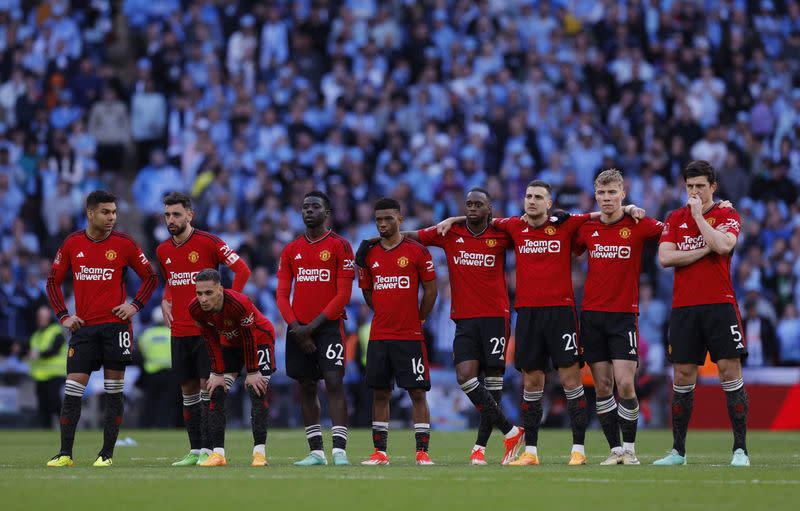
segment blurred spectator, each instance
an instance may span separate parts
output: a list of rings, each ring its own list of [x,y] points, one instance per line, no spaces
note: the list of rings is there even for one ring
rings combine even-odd
[[[54,420],[60,415],[61,405],[61,393],[66,377],[66,364],[68,353],[68,343],[65,337],[63,328],[60,323],[56,321],[49,306],[43,305],[36,309],[36,330],[31,337],[29,343],[29,350],[27,360],[30,367],[31,376],[36,382],[36,391],[39,415],[39,427],[47,429],[53,428]]]
[[[745,338],[747,342],[748,356],[744,363],[748,367],[775,366],[778,361],[778,342],[774,325],[769,318],[759,314],[757,301],[752,300],[746,302],[742,323]]]
[[[97,142],[97,163],[102,171],[118,171],[122,170],[125,153],[125,146],[129,143],[131,135],[129,118],[127,109],[124,103],[118,99],[116,90],[110,86],[103,88],[102,99],[93,104],[89,113],[88,129]]]

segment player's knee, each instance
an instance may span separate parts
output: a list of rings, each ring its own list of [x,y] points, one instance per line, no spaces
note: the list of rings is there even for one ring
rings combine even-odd
[[[411,400],[413,404],[418,404],[426,402],[426,391],[423,389],[412,389],[408,391]]]
[[[338,374],[334,374],[332,375],[325,375],[324,379],[325,383],[326,391],[328,395],[338,395],[344,392],[344,388],[341,376]]]
[[[686,385],[695,383],[697,374],[697,370],[696,366],[686,365],[676,365],[674,368],[674,380],[676,384],[681,385]]]
[[[729,381],[738,379],[742,377],[741,363],[739,359],[722,359],[718,361],[719,376],[721,382]]]
[[[623,398],[628,399],[635,397],[635,386],[632,380],[624,379],[626,380],[619,380],[616,382],[618,394]]]
[[[300,389],[302,394],[306,397],[312,397],[316,396],[317,392],[317,381],[308,379],[300,380]]]
[[[462,385],[468,381],[476,376],[471,374],[467,371],[461,370],[457,370],[456,372],[457,384]]]

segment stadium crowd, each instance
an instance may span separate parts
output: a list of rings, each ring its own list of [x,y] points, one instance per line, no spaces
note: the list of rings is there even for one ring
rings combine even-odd
[[[732,200],[745,226],[733,259],[733,277],[749,343],[747,366],[799,365],[800,349],[800,1],[762,0],[648,1],[528,0],[338,1],[122,0],[28,2],[1,0],[0,17],[0,354],[23,352],[35,327],[35,309],[46,301],[45,282],[54,253],[67,234],[84,225],[83,200],[90,190],[103,187],[129,194],[120,216],[120,227],[134,235],[150,255],[168,233],[162,219],[162,196],[173,189],[192,194],[198,211],[194,224],[220,236],[254,268],[246,291],[284,337],[285,327],[275,304],[275,272],[281,249],[305,229],[299,211],[304,193],[317,188],[328,192],[333,204],[333,228],[357,246],[360,239],[376,236],[371,204],[380,196],[392,196],[403,204],[406,229],[427,226],[461,211],[465,189],[482,185],[492,192],[495,216],[517,216],[526,183],[537,177],[553,184],[557,206],[569,211],[593,210],[593,180],[600,168],[619,167],[626,179],[629,199],[660,220],[686,200],[679,172],[690,159],[708,159],[720,173],[719,197]],[[639,342],[648,347],[643,371],[661,375],[666,369],[664,338],[673,276],[656,265],[654,248],[644,263]],[[427,327],[437,364],[447,366],[454,327],[450,320],[446,266],[436,250],[440,296]],[[370,318],[356,291],[348,313],[348,332],[357,334]],[[586,262],[578,259],[573,273],[579,303]],[[127,44],[129,60],[111,59],[109,47]],[[158,298],[135,321],[148,323]],[[513,299],[513,255],[507,273]]]

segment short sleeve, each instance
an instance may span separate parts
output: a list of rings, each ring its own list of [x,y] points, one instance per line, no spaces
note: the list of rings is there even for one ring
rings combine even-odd
[[[572,241],[572,253],[578,256],[582,254],[586,251],[586,244],[583,235],[585,229],[579,229],[574,235]]]

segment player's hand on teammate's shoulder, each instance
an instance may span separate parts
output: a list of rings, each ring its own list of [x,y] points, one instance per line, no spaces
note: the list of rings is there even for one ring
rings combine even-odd
[[[731,201],[727,200],[724,200],[719,203],[719,207],[725,209],[734,209],[734,207]]]
[[[436,224],[436,230],[438,235],[442,236],[446,235],[454,224],[456,223],[454,218],[448,218]]]
[[[646,212],[644,209],[637,206],[633,204],[625,206],[624,212],[630,216],[634,219],[635,223],[638,223],[642,219],[646,217]]]
[[[550,222],[556,226],[560,225],[569,219],[571,215],[567,212],[563,210],[558,209],[551,211],[550,217]]]
[[[74,332],[83,326],[84,322],[81,318],[76,315],[70,315],[63,321],[62,325],[66,328],[73,332]]]
[[[366,257],[369,250],[373,247],[379,242],[379,238],[371,238],[362,240],[356,252],[354,260],[356,265],[362,268],[366,268]]]
[[[128,320],[136,314],[139,310],[133,305],[128,303],[124,303],[117,306],[112,309],[112,313],[120,319],[124,321]]]

